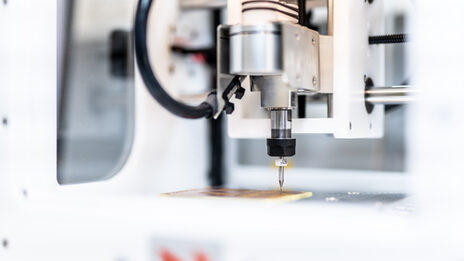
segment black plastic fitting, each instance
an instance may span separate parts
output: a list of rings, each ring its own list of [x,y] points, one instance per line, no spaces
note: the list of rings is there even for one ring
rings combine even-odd
[[[267,139],[267,151],[269,156],[274,157],[291,157],[295,155],[296,153],[296,139],[274,139],[270,138],[272,139]]]

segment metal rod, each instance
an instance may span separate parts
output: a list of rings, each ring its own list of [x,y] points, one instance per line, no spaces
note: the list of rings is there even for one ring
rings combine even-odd
[[[385,96],[383,97],[370,97],[366,99],[367,102],[374,105],[380,104],[389,105],[393,105],[408,104],[416,101],[417,99],[413,97],[390,96]]]
[[[178,2],[181,9],[198,9],[217,8],[222,8],[227,6],[227,0],[182,0]]]
[[[382,96],[389,95],[402,96],[413,95],[417,94],[417,90],[409,86],[393,86],[389,87],[375,87],[366,91],[366,95],[369,96]]]
[[[329,36],[333,36],[334,28],[334,0],[327,0],[328,20],[327,24],[328,26],[328,34]]]
[[[370,89],[365,91],[366,97],[366,102],[373,104],[384,104],[388,105],[397,104],[406,104],[411,103],[417,100],[416,97],[418,92],[415,88],[408,86],[393,86],[391,87],[378,87]]]
[[[327,97],[327,110],[328,108],[327,112],[328,118],[333,118],[333,94],[328,94]]]

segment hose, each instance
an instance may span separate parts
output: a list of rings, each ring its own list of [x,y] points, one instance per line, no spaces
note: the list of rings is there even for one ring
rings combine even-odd
[[[170,112],[180,117],[190,119],[196,119],[205,117],[210,118],[214,114],[215,100],[215,93],[211,93],[206,100],[197,106],[191,106],[178,101],[172,98],[163,88],[157,79],[152,70],[149,57],[147,45],[147,28],[149,15],[153,0],[140,0],[138,4],[136,13],[134,34],[135,44],[135,54],[139,71],[148,91],[157,102]]]

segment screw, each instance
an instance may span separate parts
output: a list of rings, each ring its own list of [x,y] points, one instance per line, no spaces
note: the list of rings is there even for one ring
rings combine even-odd
[[[315,45],[316,45],[316,38],[312,38],[312,44]]]
[[[316,86],[318,82],[317,78],[315,75],[312,80],[313,85]]]
[[[5,126],[9,125],[8,124],[8,120],[5,116],[2,120],[2,124]]]
[[[352,130],[353,126],[351,121],[349,124],[349,129]]]
[[[176,69],[174,64],[170,64],[168,68],[168,70],[170,74],[174,74],[175,70]]]
[[[295,34],[296,41],[297,39],[298,41],[300,37],[299,34]]]

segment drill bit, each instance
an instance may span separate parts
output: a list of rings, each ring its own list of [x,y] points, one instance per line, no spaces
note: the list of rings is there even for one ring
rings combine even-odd
[[[279,168],[279,180],[280,190],[282,193],[282,189],[284,182],[284,172],[285,168],[288,164],[287,159],[281,157],[275,161],[276,166],[280,167]]]

